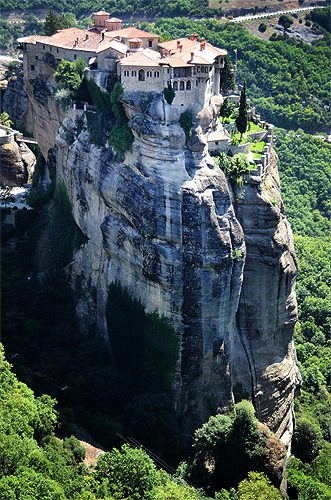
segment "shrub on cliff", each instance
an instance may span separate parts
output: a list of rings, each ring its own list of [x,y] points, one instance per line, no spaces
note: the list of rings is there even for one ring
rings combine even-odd
[[[193,125],[191,112],[190,111],[186,111],[180,115],[180,124],[184,131],[187,139],[192,135],[192,125]]]
[[[116,152],[120,153],[124,153],[130,149],[133,143],[134,137],[128,125],[129,121],[125,113],[123,105],[121,102],[121,97],[123,92],[123,88],[120,83],[121,82],[116,82],[112,91],[110,95],[110,99],[112,106],[112,110],[116,118],[116,123],[111,130],[109,144],[114,148]]]
[[[171,84],[172,83],[168,83],[168,86],[164,88],[164,90],[163,92],[165,100],[171,105],[175,97],[175,92]]]
[[[239,187],[243,186],[244,181],[244,177],[249,171],[249,163],[246,155],[240,153],[235,155],[232,158],[224,153],[220,153],[214,157],[215,165],[220,168],[224,173],[227,176]]]

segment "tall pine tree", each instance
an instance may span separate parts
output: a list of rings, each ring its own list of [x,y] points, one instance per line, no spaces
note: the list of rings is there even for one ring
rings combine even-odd
[[[244,80],[244,84],[240,95],[239,108],[239,112],[238,116],[236,120],[236,126],[241,135],[240,136],[240,142],[242,139],[242,135],[246,132],[248,120],[247,104],[246,91],[246,80]]]
[[[231,61],[228,55],[226,55],[225,58],[224,63],[224,67],[221,69],[220,74],[220,89],[224,91],[225,90],[232,90],[234,87],[234,75],[233,68],[231,62]]]
[[[58,23],[57,21],[58,19],[56,15],[53,11],[50,11],[48,15],[46,16],[42,31],[44,35],[48,36],[52,36],[53,35],[57,32],[58,28]]]

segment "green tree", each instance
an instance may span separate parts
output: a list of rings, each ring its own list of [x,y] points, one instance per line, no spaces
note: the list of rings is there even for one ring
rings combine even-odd
[[[231,417],[223,415],[212,416],[201,428],[195,431],[194,438],[194,447],[196,451],[196,459],[202,463],[214,463],[213,482],[215,489],[218,490],[222,487],[231,487],[244,478],[252,465],[255,458],[260,450],[258,446],[259,444],[259,437],[258,422],[255,416],[254,406],[249,402],[244,400],[234,406],[234,416]]]
[[[293,23],[294,22],[293,19],[285,14],[282,14],[278,20],[278,24],[284,27],[285,32]]]
[[[321,433],[317,426],[312,422],[306,418],[301,418],[297,420],[293,434],[292,445],[292,453],[299,459],[303,462],[306,463],[306,462],[310,463],[318,454],[319,449],[321,445]]]
[[[263,473],[253,472],[248,472],[248,478],[244,480],[239,483],[237,492],[238,496],[238,500],[282,500],[282,497],[278,489],[274,487],[269,479]]]
[[[228,55],[226,55],[224,59],[224,67],[221,69],[220,74],[220,89],[224,91],[226,90],[230,90],[234,88],[234,75],[233,68],[231,62],[231,61]]]
[[[248,121],[247,103],[246,90],[246,80],[244,80],[244,84],[240,95],[239,107],[239,111],[238,116],[236,120],[236,126],[241,135],[240,136],[240,142],[242,139],[242,135],[246,132]]]
[[[13,123],[9,118],[9,116],[7,112],[3,111],[0,116],[0,124],[4,125],[4,126],[9,128],[11,127]]]
[[[231,102],[229,98],[226,98],[223,103],[220,110],[219,115],[220,116],[221,116],[223,120],[222,119],[223,124],[225,119],[230,117],[234,111],[235,107],[234,103]]]
[[[145,451],[136,448],[132,448],[125,444],[119,450],[115,448],[110,452],[107,452],[99,457],[96,468],[98,477],[107,479],[109,487],[112,493],[118,492],[125,497],[138,500],[152,500],[155,486],[156,472],[156,467]]]
[[[73,18],[68,15],[63,13],[58,16],[51,10],[46,17],[43,26],[42,30],[44,35],[48,36],[52,36],[60,30],[71,27],[75,21]]]
[[[171,105],[175,97],[175,92],[170,82],[169,82],[167,87],[165,87],[163,92],[165,100]]]
[[[58,19],[56,15],[53,11],[50,11],[48,15],[45,18],[45,19],[42,30],[44,35],[49,36],[51,36],[58,32],[58,28],[59,30],[58,23]]]
[[[264,33],[267,29],[267,24],[265,23],[261,23],[258,28],[258,30],[262,33]]]
[[[57,83],[60,83],[66,88],[73,92],[77,90],[81,84],[83,79],[83,66],[85,69],[86,64],[83,58],[79,58],[74,62],[67,61],[65,60],[61,60],[54,75],[54,77]]]

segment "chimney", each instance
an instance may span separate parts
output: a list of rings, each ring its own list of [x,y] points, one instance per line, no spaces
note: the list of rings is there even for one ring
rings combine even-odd
[[[205,48],[205,38],[201,38],[200,49],[202,52]]]
[[[178,47],[180,52],[182,52],[183,46],[181,43]]]
[[[79,38],[77,36],[76,40],[76,44],[77,46],[79,42]]]
[[[88,40],[89,36],[87,32],[86,35],[85,40]]]
[[[104,35],[105,37],[103,30],[101,33],[102,40],[104,40]]]
[[[194,54],[194,52],[191,52],[191,60],[188,62],[193,62]]]
[[[179,48],[181,44],[180,45],[180,40],[177,40],[177,49],[179,49]]]
[[[190,40],[193,41],[197,41],[197,39],[198,35],[196,34],[191,34],[190,36]]]

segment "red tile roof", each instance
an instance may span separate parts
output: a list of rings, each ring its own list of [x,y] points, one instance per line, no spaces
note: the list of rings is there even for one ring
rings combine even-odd
[[[112,48],[120,53],[126,53],[127,47],[113,38],[114,37],[109,37],[102,39],[102,35],[94,31],[87,31],[74,27],[61,30],[57,33],[51,36],[39,36],[27,37],[27,43],[34,43],[38,42],[52,46],[62,48],[99,53],[109,48]]]
[[[120,66],[124,67],[133,66],[155,67],[159,67],[159,62],[161,58],[159,53],[150,49],[146,49],[141,52],[138,52],[124,58],[119,61]]]
[[[114,31],[106,32],[105,33],[105,37],[113,37],[132,38],[149,38],[147,39],[159,38],[159,35],[152,34],[138,29],[133,27],[130,27]]]
[[[194,52],[193,64],[211,64],[217,56],[225,56],[227,53],[227,51],[217,48],[206,42],[202,46],[200,41],[199,42],[185,38],[180,38],[175,40],[159,43],[160,48],[170,52],[169,59],[170,61],[174,56],[183,58],[183,60],[187,62],[191,60],[191,53]],[[202,51],[200,47],[204,47]]]

